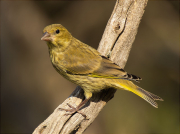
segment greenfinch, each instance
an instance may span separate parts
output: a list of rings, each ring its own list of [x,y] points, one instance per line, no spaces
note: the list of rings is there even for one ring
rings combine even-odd
[[[46,26],[43,31],[43,36],[40,40],[46,41],[49,51],[49,55],[53,66],[57,72],[70,81],[82,87],[84,91],[85,99],[76,107],[71,106],[73,105],[67,104],[71,109],[62,109],[69,112],[72,114],[76,112],[92,97],[93,93],[99,92],[104,89],[112,88],[119,89],[123,89],[134,93],[142,98],[156,108],[158,108],[158,104],[154,101],[156,100],[163,101],[163,99],[158,96],[151,93],[139,87],[132,82],[132,80],[137,81],[141,80],[141,78],[137,76],[128,73],[107,58],[103,56],[95,49],[85,44],[72,36],[70,32],[64,27],[60,24],[51,24],[53,25]]]

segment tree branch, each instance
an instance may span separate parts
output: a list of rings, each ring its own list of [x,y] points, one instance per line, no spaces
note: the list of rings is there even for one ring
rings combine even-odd
[[[108,22],[100,43],[99,46],[98,51],[103,55],[110,58],[110,59],[121,67],[124,68],[128,58],[131,47],[137,33],[138,27],[148,1],[149,0],[117,0],[117,1],[112,14]],[[76,106],[84,99],[83,89],[78,86],[68,98],[54,110],[54,112],[42,123],[36,128],[33,134],[65,134],[74,133],[78,134],[83,133],[88,126],[92,123],[102,109],[110,99],[112,99],[116,90],[114,89],[103,90],[102,92],[93,95],[93,96],[90,100],[80,111],[88,116],[88,120],[84,118],[81,114],[77,113],[70,115],[65,115],[66,111],[59,110],[59,108],[63,108],[68,109],[67,103]]]

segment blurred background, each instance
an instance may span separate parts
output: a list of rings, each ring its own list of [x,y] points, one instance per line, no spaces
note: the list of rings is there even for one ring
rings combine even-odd
[[[59,75],[55,70],[51,64],[46,43],[40,40],[42,36],[42,31],[45,26],[55,23],[59,23],[66,27],[71,32],[73,36],[97,49],[99,43],[108,20],[115,4],[115,1],[58,1],[1,1],[1,61],[1,133],[32,133],[36,127],[48,117],[58,105],[64,101],[72,92],[76,86]],[[116,92],[115,96],[105,107],[90,127],[85,132],[85,134],[164,134],[175,134],[179,133],[179,44],[179,1],[149,1],[143,17],[125,69],[128,72],[144,78],[138,85],[143,88],[163,98],[165,102],[158,102],[159,108],[154,108],[142,99],[134,94],[130,92],[120,90]]]

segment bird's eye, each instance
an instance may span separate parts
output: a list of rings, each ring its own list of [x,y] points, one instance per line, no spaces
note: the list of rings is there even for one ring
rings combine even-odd
[[[56,31],[56,34],[59,34],[60,32],[58,28]]]

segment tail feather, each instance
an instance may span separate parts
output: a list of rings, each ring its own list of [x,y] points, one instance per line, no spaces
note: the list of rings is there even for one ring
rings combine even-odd
[[[154,101],[156,100],[163,101],[163,99],[158,96],[147,91],[137,86],[130,81],[128,81],[124,82],[126,81],[122,82],[119,83],[121,87],[122,88],[126,90],[130,91],[134,93],[142,98],[152,105],[153,107],[158,108],[158,104]]]
[[[138,89],[143,91],[144,92],[145,92],[151,96],[154,100],[164,101],[162,98],[156,95],[145,90],[139,87],[138,88]]]
[[[134,93],[141,97],[149,103],[156,108],[158,108],[158,104],[154,101],[156,100],[163,101],[163,99],[158,96],[147,91],[139,87],[138,87],[134,90],[136,90]]]

